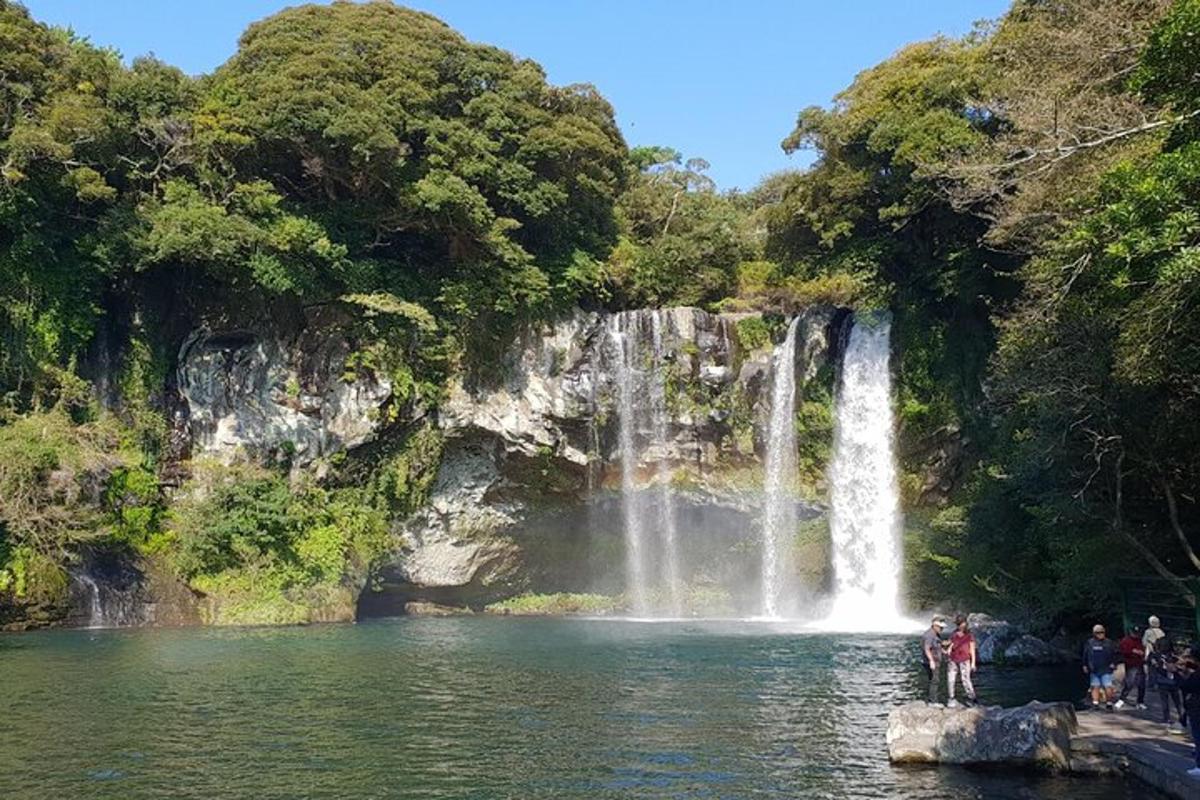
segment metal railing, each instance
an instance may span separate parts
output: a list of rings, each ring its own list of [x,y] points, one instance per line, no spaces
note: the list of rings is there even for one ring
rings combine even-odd
[[[1157,577],[1139,577],[1135,578],[1124,578],[1119,581],[1122,603],[1122,619],[1126,632],[1135,624],[1145,628],[1149,617],[1153,615],[1158,617],[1164,629],[1172,639],[1193,642],[1200,641],[1200,579],[1183,579],[1179,582]]]

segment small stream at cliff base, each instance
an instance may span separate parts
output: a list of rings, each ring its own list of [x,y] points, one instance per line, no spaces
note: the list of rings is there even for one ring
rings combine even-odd
[[[638,623],[617,620],[473,618],[383,620],[364,624],[302,628],[162,629],[45,632],[0,638],[0,666],[5,682],[5,709],[0,722],[0,798],[555,798],[939,798],[1131,800],[1148,796],[1140,786],[1117,781],[947,769],[898,769],[886,762],[883,733],[889,707],[920,695],[916,637],[797,633],[778,626],[733,621]],[[984,669],[978,681],[984,701],[1002,703],[1077,698],[1082,692],[1074,669]]]

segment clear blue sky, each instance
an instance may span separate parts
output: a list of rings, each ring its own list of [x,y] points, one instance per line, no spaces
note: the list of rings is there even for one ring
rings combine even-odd
[[[497,45],[542,64],[553,83],[593,82],[612,103],[629,144],[663,144],[712,162],[711,174],[722,188],[749,188],[768,173],[808,163],[804,153],[788,158],[779,147],[802,107],[826,103],[860,71],[882,60],[904,44],[940,33],[958,35],[969,31],[974,21],[1002,15],[1011,0],[600,0],[412,0],[407,5],[434,13],[470,39]],[[196,75],[213,70],[235,50],[238,37],[247,24],[294,3],[284,0],[24,0],[37,19],[70,27],[96,44],[116,47],[127,59],[149,52]]]

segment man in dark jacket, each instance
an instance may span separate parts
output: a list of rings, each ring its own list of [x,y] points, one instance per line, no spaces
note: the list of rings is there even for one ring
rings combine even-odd
[[[1195,749],[1195,766],[1188,770],[1188,774],[1194,778],[1200,779],[1200,669],[1193,655],[1189,654],[1179,661],[1179,673],[1181,678],[1179,686],[1183,693],[1183,702],[1187,715],[1191,734]]]
[[[1089,677],[1093,709],[1099,708],[1102,695],[1108,710],[1112,711],[1115,693],[1113,673],[1119,657],[1118,651],[1111,640],[1107,640],[1104,625],[1096,624],[1093,628],[1093,636],[1085,643],[1082,654],[1083,670]]]

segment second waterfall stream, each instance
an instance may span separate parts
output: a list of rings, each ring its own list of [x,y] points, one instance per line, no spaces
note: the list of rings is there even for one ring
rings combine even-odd
[[[774,356],[771,407],[766,440],[762,543],[761,614],[767,618],[777,618],[794,609],[788,608],[789,602],[794,596],[789,578],[792,574],[790,554],[790,543],[796,532],[797,518],[793,493],[796,480],[795,383],[795,344],[800,317],[795,317],[790,323],[784,340],[776,349]]]

